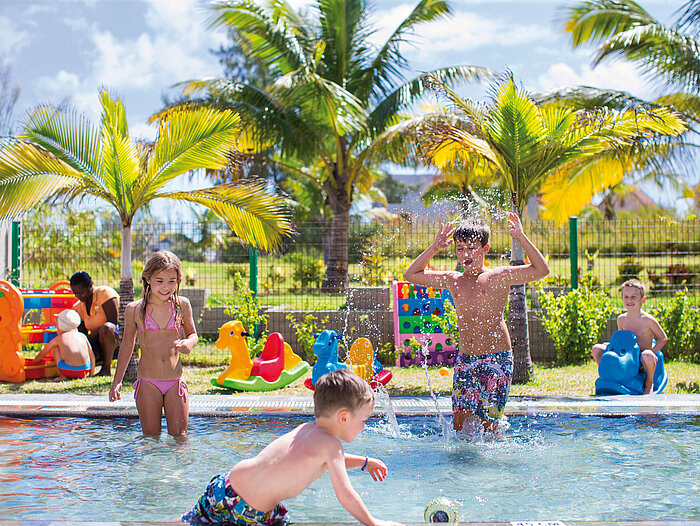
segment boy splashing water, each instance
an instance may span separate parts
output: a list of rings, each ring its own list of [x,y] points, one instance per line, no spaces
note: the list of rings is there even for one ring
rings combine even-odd
[[[368,526],[401,526],[395,522],[376,519],[368,511],[361,498],[351,485],[347,469],[357,468],[369,472],[374,480],[383,481],[387,474],[387,469],[383,462],[374,458],[344,453],[341,440],[350,443],[363,429],[374,408],[374,394],[367,382],[346,370],[337,370],[326,374],[319,379],[314,392],[315,420],[301,425],[271,442],[256,457],[239,462],[227,473],[212,478],[204,494],[193,508],[182,516],[183,522],[198,523],[223,523],[245,525],[283,526],[291,523],[287,511],[280,503],[301,493],[308,485],[328,471],[338,499],[345,509],[358,521]]]
[[[442,224],[432,244],[414,260],[404,274],[404,279],[419,285],[451,290],[458,319],[459,347],[454,372],[452,403],[453,407],[453,425],[455,429],[476,433],[481,431],[498,432],[498,424],[503,417],[512,379],[513,363],[510,338],[503,314],[511,285],[535,281],[549,274],[549,267],[543,256],[526,235],[517,214],[509,213],[508,225],[510,234],[522,247],[531,264],[488,268],[483,264],[490,247],[489,242],[490,231],[487,225],[473,219],[462,222],[456,229],[450,224]],[[442,250],[448,248],[454,241],[457,260],[465,272],[451,271],[425,270],[431,258]]]

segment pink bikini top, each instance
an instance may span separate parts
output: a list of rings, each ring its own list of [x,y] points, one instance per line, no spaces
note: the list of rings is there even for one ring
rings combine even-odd
[[[175,319],[175,310],[173,304],[171,300],[171,307],[172,311],[171,316],[166,324],[166,326],[162,328],[156,323],[147,311],[145,312],[143,327],[138,333],[152,332],[159,331],[168,331],[172,330],[177,331],[182,327]]]

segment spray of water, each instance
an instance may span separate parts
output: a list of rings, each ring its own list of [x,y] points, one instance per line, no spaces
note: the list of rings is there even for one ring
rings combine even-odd
[[[423,356],[422,364],[430,394],[434,402],[439,425],[442,431],[442,435],[446,443],[455,436],[452,426],[446,420],[439,407],[438,399],[432,387],[428,370],[428,365],[427,365],[429,353],[428,349],[431,342],[427,340],[421,344],[421,353]]]

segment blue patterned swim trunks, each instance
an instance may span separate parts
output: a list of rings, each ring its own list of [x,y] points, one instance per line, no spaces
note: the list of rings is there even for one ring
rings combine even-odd
[[[461,353],[457,354],[454,372],[452,402],[453,412],[462,411],[471,413],[486,421],[498,421],[503,418],[512,380],[513,370],[513,359],[511,350],[478,356],[468,356]]]
[[[262,512],[251,507],[239,496],[231,486],[228,479],[228,473],[213,476],[204,494],[193,508],[182,516],[181,521],[196,524],[220,523],[241,526],[285,526],[289,524],[290,520],[287,510],[280,504],[270,511]]]

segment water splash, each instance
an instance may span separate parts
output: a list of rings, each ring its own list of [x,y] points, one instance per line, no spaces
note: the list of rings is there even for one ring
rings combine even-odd
[[[400,429],[392,403],[388,392],[383,385],[380,384],[375,390],[376,395],[375,399],[379,404],[384,412],[390,425],[391,434],[394,438],[398,438],[400,433]]]
[[[430,340],[426,340],[421,345],[421,353],[423,356],[422,365],[430,394],[434,402],[439,425],[442,430],[442,434],[446,446],[451,439],[455,437],[454,431],[451,425],[447,421],[440,410],[437,396],[433,390],[428,371],[428,361],[429,353],[428,348],[431,343]]]

